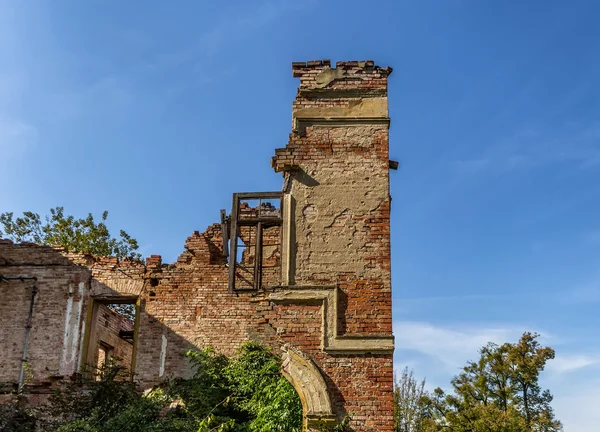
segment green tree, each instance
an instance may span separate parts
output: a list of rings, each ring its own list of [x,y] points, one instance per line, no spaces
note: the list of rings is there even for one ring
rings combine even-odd
[[[407,367],[402,370],[399,378],[395,380],[394,387],[394,410],[395,432],[420,432],[424,429],[428,419],[428,414],[422,399],[428,394],[425,388],[426,380],[417,381],[412,370],[410,372]]]
[[[0,223],[2,227],[0,231],[0,238],[4,236],[18,243],[25,242],[30,242],[42,245],[58,245],[72,251],[92,254],[98,256],[114,256],[120,259],[125,258],[140,259],[141,255],[135,252],[138,248],[137,240],[121,229],[119,240],[112,237],[105,223],[109,214],[104,210],[100,222],[96,222],[91,212],[86,218],[76,219],[73,215],[65,216],[63,207],[50,208],[50,215],[42,219],[39,214],[31,212],[24,212],[23,217],[13,218],[13,212],[0,213]],[[112,304],[110,308],[133,320],[135,316],[135,305],[127,304]]]
[[[554,350],[549,347],[542,347],[537,340],[539,335],[525,332],[517,343],[506,343],[502,345],[491,343],[481,349],[479,361],[468,363],[459,375],[452,380],[453,394],[447,394],[439,388],[423,399],[423,403],[433,421],[429,426],[441,430],[449,430],[459,432],[553,432],[562,431],[562,423],[556,420],[551,406],[552,396],[548,390],[542,390],[539,381],[539,374],[544,368],[547,361],[554,358]]]
[[[544,368],[547,361],[555,358],[555,351],[549,347],[541,347],[537,339],[538,334],[525,333],[517,343],[513,345],[507,344],[507,358],[511,370],[510,377],[516,393],[515,399],[525,420],[527,427],[537,431],[549,431],[560,430],[560,423],[554,419],[553,411],[550,405],[553,398],[548,390],[542,390],[539,384],[539,374]]]
[[[89,253],[98,256],[114,256],[121,259],[127,257],[138,260],[142,256],[137,252],[138,246],[137,241],[121,229],[119,239],[112,237],[105,223],[109,212],[104,211],[99,222],[95,221],[93,216],[90,212],[87,217],[78,219],[70,215],[65,215],[63,206],[50,209],[50,215],[42,219],[39,214],[32,212],[24,212],[22,217],[13,218],[13,212],[7,212],[0,214],[0,223],[2,227],[0,231],[0,237],[4,236],[18,243],[25,242],[31,242],[42,245],[60,245],[71,251]]]

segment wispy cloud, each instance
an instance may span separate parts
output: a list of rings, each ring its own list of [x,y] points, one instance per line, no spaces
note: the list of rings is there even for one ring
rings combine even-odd
[[[395,324],[394,329],[396,349],[401,350],[410,350],[434,359],[448,368],[454,370],[463,365],[469,360],[477,359],[479,349],[489,342],[502,343],[509,341],[516,341],[523,332],[523,328],[516,326],[486,326],[466,325],[444,326],[436,325],[428,322],[408,321],[400,321]]]
[[[560,374],[571,372],[594,365],[600,364],[600,358],[584,355],[557,355],[556,358],[549,362],[547,368],[549,372]]]
[[[460,367],[470,360],[478,358],[480,348],[491,342],[499,344],[507,342],[516,342],[521,336],[524,331],[534,331],[540,334],[539,340],[542,345],[548,344],[554,347],[566,345],[569,341],[559,336],[537,329],[533,329],[514,324],[482,324],[470,323],[442,325],[421,321],[400,321],[394,324],[394,331],[397,349],[406,353],[400,359],[403,364],[412,365],[416,363],[413,357],[407,351],[435,360],[452,368]],[[561,353],[553,360],[548,363],[548,370],[557,373],[565,373],[593,365],[600,364],[600,356],[596,355],[577,353]]]
[[[600,383],[597,378],[591,377],[589,379],[579,382],[571,380],[566,380],[561,385],[556,384],[551,388],[554,398],[552,405],[555,409],[557,418],[563,422],[568,432],[594,432],[598,430],[598,424],[600,424],[600,412],[597,407],[600,406]]]
[[[398,374],[405,366],[414,371],[417,379],[426,378],[426,388],[430,391],[439,386],[451,392],[450,384],[452,376],[458,373],[468,361],[477,359],[480,348],[490,342],[500,343],[517,341],[523,330],[520,326],[508,324],[504,325],[478,325],[474,324],[440,325],[427,322],[404,321],[395,323],[396,351],[395,370]],[[555,397],[553,403],[557,417],[562,421],[570,432],[590,432],[597,429],[589,424],[590,419],[596,419],[600,423],[600,415],[589,415],[600,402],[600,384],[589,380],[580,380],[575,378],[580,371],[587,376],[596,376],[588,370],[600,366],[600,356],[586,353],[563,353],[565,340],[542,332],[540,343],[555,347],[562,346],[555,359],[548,362],[542,380],[542,386],[549,389]]]
[[[403,316],[407,313],[416,309],[414,308],[427,308],[444,306],[469,303],[475,306],[481,302],[500,302],[511,301],[517,298],[521,299],[532,296],[537,296],[537,292],[528,292],[523,289],[518,292],[496,292],[488,294],[463,294],[435,296],[411,297],[394,297],[394,313],[399,314],[398,316]]]

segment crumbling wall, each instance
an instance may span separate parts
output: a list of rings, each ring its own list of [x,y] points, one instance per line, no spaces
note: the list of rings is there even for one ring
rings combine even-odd
[[[91,276],[90,270],[85,266],[85,257],[80,257],[80,263],[76,263],[69,257],[50,247],[40,247],[32,244],[14,245],[10,241],[0,240],[0,274],[8,278],[29,277],[38,279],[11,280],[0,283],[0,377],[0,387],[11,388],[18,383],[25,342],[26,324],[32,298],[31,293],[35,285],[37,293],[33,298],[32,324],[29,335],[26,363],[26,380],[41,386],[48,385],[51,380],[72,374],[77,370],[84,313],[87,301],[84,288]]]
[[[48,381],[54,375],[68,376],[79,371],[82,363],[94,359],[95,340],[93,304],[124,300],[140,302],[133,362],[135,375],[142,387],[152,386],[171,376],[189,376],[191,372],[184,355],[187,350],[208,346],[232,356],[245,339],[257,340],[285,352],[284,370],[303,398],[307,423],[350,415],[355,431],[393,431],[393,339],[391,335],[390,216],[388,143],[387,78],[391,70],[377,67],[371,62],[338,62],[335,69],[326,61],[293,64],[293,74],[301,80],[293,111],[293,130],[286,148],[277,149],[271,165],[283,174],[282,225],[268,229],[264,235],[273,245],[263,251],[263,290],[229,293],[227,257],[223,255],[221,225],[216,224],[187,238],[184,250],[175,263],[163,265],[160,256],[151,256],[144,263],[71,254],[56,249],[0,242],[0,274],[38,276],[39,295],[34,310],[30,362],[36,382]],[[21,281],[0,284],[0,336],[0,382],[13,383],[18,376],[28,295]],[[249,265],[255,257],[249,249],[240,259]],[[251,242],[250,234],[241,229],[242,240]]]
[[[132,363],[133,345],[133,340],[124,339],[121,335],[121,331],[133,332],[134,324],[132,320],[124,316],[113,310],[104,304],[99,304],[97,313],[98,317],[97,331],[94,340],[89,342],[93,345],[95,353],[93,365],[101,366],[98,356],[100,349],[111,349],[110,355],[113,362],[129,370]]]
[[[338,62],[333,70],[327,60],[293,64],[293,75],[300,78],[300,87],[293,108],[293,130],[287,147],[277,150],[271,166],[284,174],[293,224],[288,243],[288,281],[294,287],[331,286],[333,292],[324,299],[324,313],[336,315],[330,320],[328,346],[323,350],[308,333],[300,340],[313,342],[302,347],[302,351],[310,353],[324,372],[336,411],[351,413],[354,426],[359,430],[393,430],[393,382],[390,250],[390,218],[387,78],[391,70],[377,67],[371,62]],[[286,298],[299,298],[299,294],[291,291]],[[326,297],[316,289],[312,298]],[[315,319],[304,328],[315,328]]]

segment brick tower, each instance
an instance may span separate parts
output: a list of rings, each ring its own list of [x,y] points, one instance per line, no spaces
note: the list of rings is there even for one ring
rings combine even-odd
[[[284,214],[289,213],[290,226],[283,225],[283,283],[296,291],[304,287],[303,296],[326,297],[324,309],[325,331],[320,352],[311,353],[327,377],[334,411],[351,414],[356,430],[392,431],[393,352],[390,261],[389,126],[387,91],[387,79],[392,69],[376,67],[372,61],[358,62],[339,62],[332,69],[328,60],[293,64],[293,75],[301,79],[293,110],[293,130],[287,147],[277,150],[272,162],[274,169],[284,174]]]
[[[293,128],[287,147],[276,150],[271,166],[285,177],[281,191],[233,194],[233,210],[221,212],[221,222],[191,235],[176,263],[163,264],[160,256],[151,256],[143,262],[73,253],[62,249],[0,240],[0,339],[0,401],[11,395],[1,389],[23,388],[32,404],[51,396],[53,383],[84,371],[86,364],[97,365],[112,352],[128,346],[129,369],[143,389],[160,384],[169,377],[187,377],[193,372],[182,353],[209,346],[222,353],[232,356],[245,340],[257,340],[283,354],[282,372],[295,387],[302,402],[306,430],[350,416],[350,427],[357,432],[393,432],[393,352],[390,256],[390,220],[387,79],[392,69],[376,67],[373,62],[338,62],[333,69],[328,61],[293,63],[293,75],[301,79],[293,110]],[[109,325],[107,304],[136,304],[135,325]],[[31,383],[24,382],[25,363],[34,377]]]

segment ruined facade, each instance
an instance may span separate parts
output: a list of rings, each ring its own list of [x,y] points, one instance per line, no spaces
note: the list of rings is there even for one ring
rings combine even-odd
[[[103,304],[99,304],[96,313],[96,321],[95,332],[88,340],[95,357],[89,362],[98,369],[111,361],[125,370],[120,374],[124,376],[128,375],[127,371],[131,369],[133,348],[134,321]]]
[[[258,340],[279,350],[283,356],[283,371],[302,398],[306,426],[351,415],[351,425],[355,431],[393,431],[393,352],[390,256],[390,217],[387,82],[391,69],[377,67],[371,62],[338,62],[333,69],[328,60],[293,64],[293,75],[301,80],[293,110],[293,126],[287,146],[276,150],[270,165],[284,176],[281,192],[235,194],[231,211],[223,212],[221,222],[189,237],[177,262],[163,265],[160,256],[150,256],[144,263],[70,253],[61,249],[0,241],[0,350],[0,389],[7,391],[22,382],[32,392],[43,393],[53,382],[81,372],[87,363],[98,364],[98,341],[108,326],[106,303],[136,303],[135,327],[124,332],[131,337],[131,367],[142,387],[150,387],[170,376],[186,376],[191,372],[183,355],[188,349],[209,346],[231,356],[245,339]],[[29,380],[20,376],[26,362]]]

